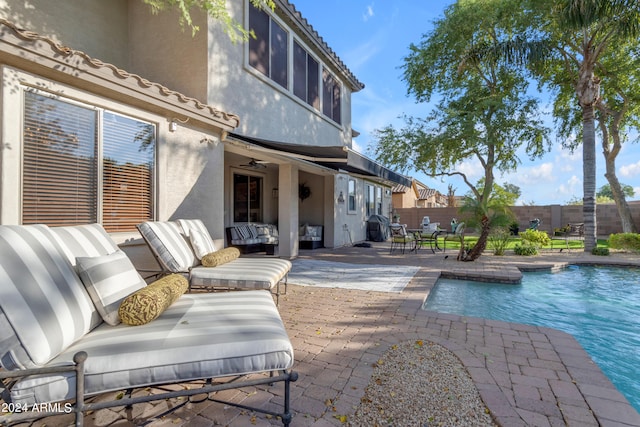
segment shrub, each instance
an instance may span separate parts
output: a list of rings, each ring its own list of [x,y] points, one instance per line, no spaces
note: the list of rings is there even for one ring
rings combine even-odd
[[[536,247],[548,246],[551,242],[550,238],[546,232],[542,231],[527,229],[527,230],[519,234],[522,239],[529,244]]]
[[[538,250],[537,249],[534,245],[525,243],[525,244],[516,243],[514,247],[514,252],[516,255],[529,256],[537,255],[538,254]]]
[[[488,238],[490,244],[493,250],[494,255],[498,255],[499,256],[504,255],[507,246],[510,240],[510,231],[503,227],[495,227],[492,231]]]
[[[640,252],[640,234],[632,233],[619,233],[617,234],[611,234],[609,238],[609,247],[613,249],[618,249],[629,250],[633,251]]]
[[[593,255],[604,256],[608,256],[609,254],[609,249],[605,247],[594,247],[591,252],[592,252]]]

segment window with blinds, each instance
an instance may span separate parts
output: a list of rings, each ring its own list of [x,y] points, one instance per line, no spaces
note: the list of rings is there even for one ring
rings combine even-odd
[[[25,92],[23,142],[24,148],[22,218],[23,224],[45,223],[52,226],[73,225],[100,222],[110,232],[135,230],[135,225],[143,221],[152,219],[153,169],[155,154],[155,125],[99,109],[29,91]]]

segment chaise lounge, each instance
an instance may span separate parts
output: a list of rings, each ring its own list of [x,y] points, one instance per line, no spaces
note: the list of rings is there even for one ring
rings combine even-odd
[[[44,225],[0,226],[0,362],[0,389],[4,403],[14,412],[0,414],[0,425],[8,425],[25,419],[46,417],[71,411],[75,413],[77,426],[83,425],[83,413],[100,409],[243,387],[284,382],[283,411],[273,412],[260,408],[249,409],[281,417],[284,426],[291,422],[289,387],[298,376],[291,370],[294,360],[293,349],[270,292],[262,290],[218,293],[184,293],[188,288],[187,278],[177,274],[168,275],[147,286],[129,260],[99,224],[79,226],[50,228]],[[86,397],[108,392],[187,382],[194,380],[207,380],[201,388],[188,388],[158,394],[104,401],[87,403]],[[28,408],[47,403],[36,412]],[[232,402],[223,402],[228,405],[246,407]],[[213,395],[210,400],[221,402]]]
[[[197,219],[181,219],[177,221],[150,221],[138,225],[139,230],[165,274],[177,273],[187,276],[191,290],[199,288],[208,290],[223,289],[233,289],[238,290],[259,289],[270,290],[275,294],[277,303],[280,293],[280,286],[283,282],[285,294],[287,277],[292,265],[288,259],[253,257],[244,258],[240,257],[238,252],[224,263],[215,262],[216,266],[205,266],[202,261],[218,253],[234,253],[232,248],[216,248],[203,222]]]

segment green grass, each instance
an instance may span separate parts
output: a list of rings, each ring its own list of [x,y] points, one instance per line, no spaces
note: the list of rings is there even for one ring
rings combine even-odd
[[[549,249],[558,250],[562,248],[566,249],[567,245],[564,239],[559,238],[553,239],[552,237],[552,244],[543,246],[542,250]],[[450,238],[446,241],[446,249],[456,250],[460,248],[460,244],[458,239]],[[579,249],[584,250],[583,241],[575,240],[569,240],[568,245],[570,250]],[[522,239],[519,237],[511,237],[506,247],[506,251],[512,250],[517,243],[522,243]],[[465,244],[474,245],[477,241],[479,236],[475,236],[465,236],[464,240]],[[597,246],[599,247],[608,248],[608,240],[604,239],[598,239]],[[440,248],[445,248],[445,244],[444,237],[440,237],[438,240],[438,244]],[[430,243],[424,242],[422,245],[423,248],[428,248]],[[492,252],[490,242],[486,250]]]

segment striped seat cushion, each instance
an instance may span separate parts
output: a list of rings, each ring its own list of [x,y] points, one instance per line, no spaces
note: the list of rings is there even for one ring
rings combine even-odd
[[[43,225],[14,226],[5,225],[0,227],[0,318],[0,360],[3,367],[10,370],[44,365],[84,335],[91,329],[95,308],[75,271],[51,229]]]
[[[103,324],[52,361],[58,364],[69,364],[75,352],[82,350],[87,352],[85,385],[87,393],[91,394],[149,385],[287,369],[293,367],[294,355],[292,346],[270,293],[262,291],[185,294],[154,321],[140,326],[119,325],[115,327]],[[72,397],[75,384],[75,377],[55,374],[46,378],[32,377],[24,379],[12,388],[12,401],[16,404],[53,401],[58,401]]]
[[[189,242],[185,238],[179,225],[175,222],[168,221],[164,222],[149,222],[140,223],[137,227],[143,237],[165,270],[174,273],[188,272],[190,268],[198,264],[199,262],[192,249]]]
[[[204,267],[200,266],[192,269],[190,275],[190,283],[192,287],[213,287],[243,289],[263,289],[270,290],[286,277],[291,268],[292,264],[289,260],[276,258],[255,258],[238,258],[228,263],[213,267]]]

